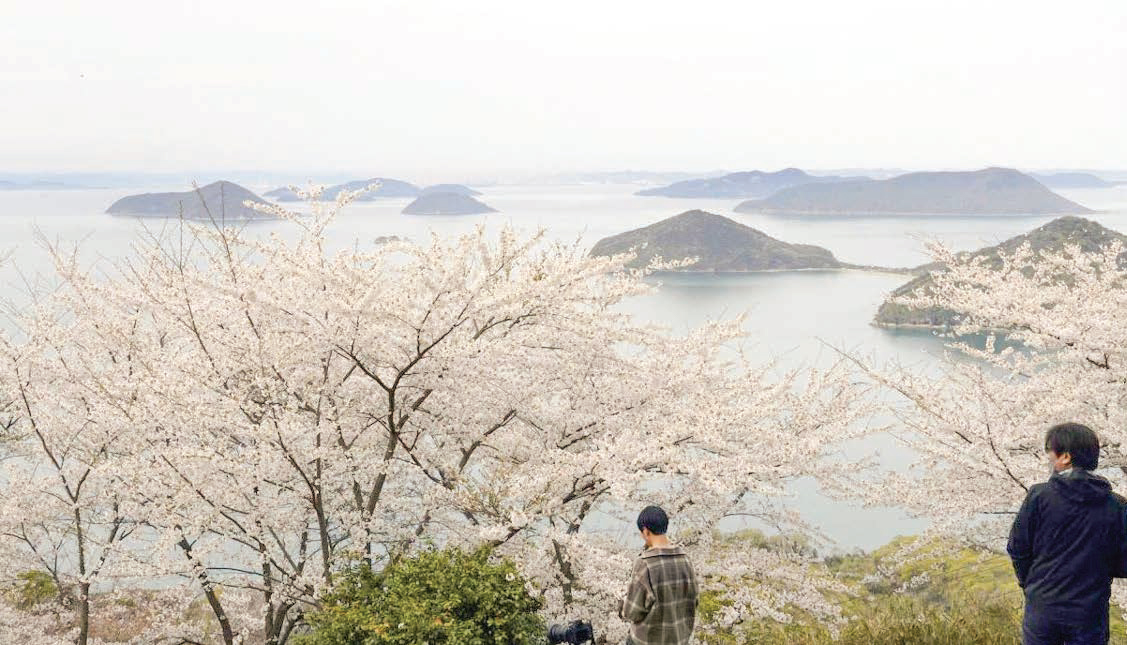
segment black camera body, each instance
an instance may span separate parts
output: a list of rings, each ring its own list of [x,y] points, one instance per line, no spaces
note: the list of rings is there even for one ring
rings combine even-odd
[[[566,625],[551,625],[548,631],[548,644],[553,645],[559,644],[578,645],[585,643],[595,644],[595,638],[593,628],[590,622],[576,620]]]

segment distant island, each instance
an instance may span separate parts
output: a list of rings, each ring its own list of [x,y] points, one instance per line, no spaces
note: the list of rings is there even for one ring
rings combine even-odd
[[[1061,172],[1063,173],[1043,174],[1034,173],[1030,175],[1047,187],[1052,188],[1074,189],[1095,188],[1107,188],[1122,184],[1124,182],[1112,182],[1090,173],[1080,172]]]
[[[860,177],[818,176],[811,175],[797,168],[787,168],[776,172],[750,171],[727,174],[720,177],[696,179],[677,182],[667,186],[642,190],[634,194],[642,196],[658,196],[684,198],[757,198],[766,197],[786,188],[813,183],[826,183],[865,179]]]
[[[458,184],[436,184],[425,187],[420,191],[420,195],[425,195],[437,193],[453,193],[476,197],[482,195],[482,193],[474,189],[464,185]]]
[[[771,237],[760,231],[723,216],[699,210],[691,210],[648,226],[605,238],[596,243],[590,253],[594,256],[607,256],[634,250],[638,255],[629,265],[636,268],[647,267],[656,255],[666,260],[678,260],[690,257],[699,258],[696,263],[685,268],[686,271],[741,272],[783,270],[843,268],[847,266],[837,260],[829,250],[817,246],[787,243]]]
[[[966,254],[975,258],[986,258],[990,266],[1000,266],[999,250],[1010,254],[1027,242],[1034,251],[1059,251],[1067,244],[1078,244],[1084,253],[1095,252],[1116,240],[1127,244],[1127,237],[1088,219],[1072,216],[1066,216],[1054,220],[1028,233],[1013,237],[997,245],[986,247]],[[958,322],[955,312],[938,308],[916,309],[892,301],[914,293],[928,294],[934,282],[931,272],[942,270],[944,266],[932,263],[918,267],[915,271],[920,275],[892,292],[878,310],[873,322],[875,326],[895,328],[899,327],[950,328]]]
[[[410,241],[406,238],[394,235],[388,235],[386,236],[378,236],[373,240],[373,244],[378,245]]]
[[[243,205],[244,201],[267,205],[267,201],[245,188],[229,181],[218,181],[194,190],[180,192],[148,193],[128,196],[114,202],[105,212],[112,214],[148,217],[177,217],[182,214],[185,219],[210,220],[266,219],[270,216]]]
[[[363,189],[373,184],[378,184],[377,188],[357,196],[356,201],[370,201],[383,198],[417,197],[421,192],[420,188],[411,183],[399,180],[386,178],[373,178],[353,181],[327,187],[320,196],[320,201],[335,201],[340,193],[347,191],[354,191]],[[264,193],[265,196],[281,202],[301,201],[301,197],[288,187],[281,187]]]
[[[1092,211],[1051,191],[1035,179],[1016,170],[1003,168],[988,168],[970,172],[922,172],[910,173],[883,180],[862,179],[830,183],[809,183],[782,190],[767,198],[742,202],[735,208],[735,212],[794,215],[908,215],[941,214],[1084,214]]]
[[[496,210],[468,195],[449,192],[436,192],[421,195],[403,209],[401,213],[416,215],[467,215],[497,212]]]

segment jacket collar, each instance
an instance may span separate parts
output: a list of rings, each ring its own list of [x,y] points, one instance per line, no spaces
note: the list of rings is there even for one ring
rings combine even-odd
[[[648,558],[665,556],[686,555],[680,546],[671,546],[669,547],[650,548],[643,551],[640,556],[642,558]]]

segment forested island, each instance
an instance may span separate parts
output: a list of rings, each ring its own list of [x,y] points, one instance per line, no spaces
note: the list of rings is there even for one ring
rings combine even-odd
[[[687,271],[742,272],[756,271],[843,268],[843,264],[837,260],[829,250],[812,245],[786,243],[726,217],[700,210],[691,210],[648,226],[605,238],[596,243],[591,251],[591,255],[612,255],[633,250],[638,254],[629,266],[646,267],[656,256],[666,260],[697,258],[697,262],[683,269]]]
[[[467,215],[497,212],[495,209],[469,195],[453,192],[432,192],[421,195],[402,210],[403,214],[422,215]]]
[[[105,211],[110,214],[149,217],[182,217],[186,219],[203,220],[262,219],[268,216],[245,205],[244,201],[265,205],[269,203],[251,191],[237,184],[227,181],[217,181],[194,190],[178,192],[146,193],[124,197],[116,201]]]
[[[984,258],[990,266],[1001,266],[1000,253],[1012,253],[1027,242],[1033,251],[1043,251],[1054,252],[1063,250],[1066,245],[1078,245],[1084,253],[1093,253],[1115,242],[1127,243],[1127,237],[1094,221],[1074,216],[1066,216],[1054,220],[1030,232],[1010,238],[999,244],[982,248],[967,254],[974,258]],[[877,311],[873,324],[883,327],[915,327],[948,329],[958,322],[957,314],[942,308],[914,308],[895,302],[895,299],[914,293],[929,294],[930,288],[934,283],[933,272],[943,270],[944,266],[932,263],[916,267],[917,277],[893,291]]]

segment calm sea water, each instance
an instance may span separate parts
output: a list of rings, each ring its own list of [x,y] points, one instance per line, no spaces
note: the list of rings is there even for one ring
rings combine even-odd
[[[599,238],[646,225],[695,207],[731,217],[785,241],[824,246],[845,262],[886,266],[914,266],[930,260],[923,252],[923,240],[938,239],[959,250],[991,245],[1052,220],[1046,216],[790,218],[732,213],[737,200],[692,200],[633,196],[637,186],[600,185],[596,186],[498,186],[485,189],[481,199],[501,212],[489,215],[465,217],[416,217],[399,214],[409,200],[388,200],[354,204],[338,217],[329,233],[334,244],[345,248],[391,234],[424,242],[432,231],[444,236],[469,231],[481,222],[494,229],[506,224],[529,233],[543,227],[550,238],[594,244]],[[628,311],[680,333],[708,319],[726,318],[747,312],[748,348],[762,360],[777,359],[782,367],[824,362],[834,358],[828,345],[856,352],[878,361],[894,360],[927,368],[942,351],[942,341],[928,332],[880,330],[869,324],[884,295],[907,280],[901,275],[853,271],[815,271],[728,275],[680,274],[657,276],[658,292],[625,304]],[[113,217],[103,213],[107,206],[120,197],[144,190],[0,191],[0,251],[11,255],[0,268],[0,295],[20,302],[25,282],[51,274],[51,263],[41,248],[40,240],[81,243],[82,256],[91,264],[125,256],[144,225],[159,229],[165,222]],[[812,481],[795,484],[792,505],[844,549],[877,547],[897,535],[920,531],[925,523],[905,517],[897,508],[863,509],[822,496]],[[1099,212],[1090,217],[1111,228],[1127,232],[1127,186],[1105,189],[1058,192]],[[876,448],[887,467],[898,467],[910,459],[911,453],[890,440],[878,439],[868,445],[850,446],[847,454],[864,454]],[[287,223],[251,223],[262,232],[286,229]],[[259,193],[272,187],[250,186]]]

